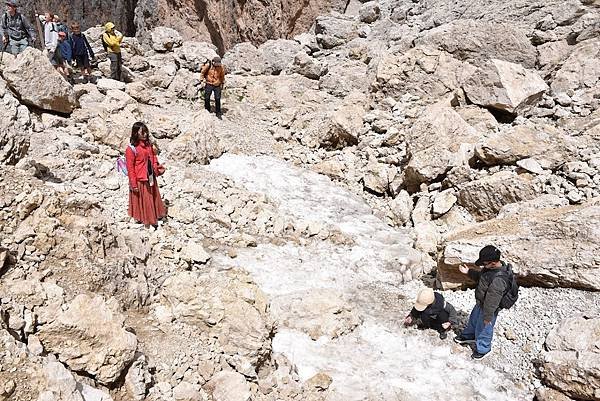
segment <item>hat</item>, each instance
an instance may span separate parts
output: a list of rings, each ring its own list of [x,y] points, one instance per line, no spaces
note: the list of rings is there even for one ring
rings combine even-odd
[[[66,37],[67,35],[67,33],[63,31],[59,31],[58,34],[58,36],[61,36]]]
[[[213,64],[220,65],[221,63],[221,58],[219,56],[215,56],[212,60]]]
[[[114,29],[115,26],[114,23],[110,22],[107,22],[104,27],[107,32],[113,29]]]
[[[430,305],[434,302],[435,298],[433,289],[429,288],[425,288],[420,290],[417,297],[414,307],[416,310],[420,312],[426,309]]]
[[[479,266],[483,265],[485,261],[486,262],[490,262],[499,261],[501,256],[501,251],[492,245],[488,245],[484,247],[479,251],[479,257],[476,261],[475,264]]]
[[[16,0],[6,0],[5,3],[7,5],[14,6],[12,7],[17,7],[17,3]]]

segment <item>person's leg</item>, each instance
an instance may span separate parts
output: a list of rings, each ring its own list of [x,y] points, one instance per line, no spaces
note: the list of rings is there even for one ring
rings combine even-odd
[[[479,306],[480,305],[476,305],[471,312],[467,326],[463,330],[460,336],[461,337],[466,340],[472,340],[476,338],[476,324],[481,314],[481,310]]]
[[[486,325],[485,326],[483,320],[482,316],[478,323],[476,339],[476,349],[479,354],[486,354],[491,351],[491,345],[493,337],[493,331],[495,324],[497,316],[494,316],[491,322]]]
[[[25,50],[28,46],[28,42],[27,39],[23,39],[19,41],[15,41],[15,44],[16,50],[15,54],[19,54]]]
[[[205,85],[204,96],[204,106],[206,110],[210,112],[211,111],[210,100],[213,87],[212,85],[207,84]]]
[[[119,53],[117,55],[117,68],[118,80],[121,81],[122,79],[122,55],[123,54]]]
[[[117,80],[117,55],[114,53],[108,53],[108,57],[111,63],[110,68],[111,73],[110,78],[116,80]]]
[[[222,114],[221,109],[221,88],[220,86],[218,87],[214,87],[215,107],[216,116],[220,118]]]

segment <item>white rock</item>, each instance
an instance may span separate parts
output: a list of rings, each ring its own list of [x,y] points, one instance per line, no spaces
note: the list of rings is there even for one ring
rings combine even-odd
[[[182,250],[182,254],[181,256],[185,261],[190,262],[204,264],[208,262],[212,257],[206,252],[201,244],[191,241],[186,244]]]

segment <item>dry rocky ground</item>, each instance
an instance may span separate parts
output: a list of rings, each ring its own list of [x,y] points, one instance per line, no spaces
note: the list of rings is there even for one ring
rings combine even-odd
[[[259,46],[237,43],[222,57],[228,70],[222,121],[205,111],[199,96],[201,64],[220,50],[212,44],[185,40],[172,28],[157,27],[143,40],[125,39],[126,84],[101,77],[96,84],[66,84],[37,49],[30,49],[16,58],[5,55],[0,70],[0,229],[0,400],[211,400],[220,401],[277,400],[600,400],[600,256],[600,110],[600,10],[593,0],[457,2],[381,0],[316,18],[312,29],[291,39],[269,40]],[[441,289],[465,322],[474,301],[470,283],[458,273],[456,260],[473,261],[480,246],[493,242],[513,264],[523,287],[518,305],[499,316],[492,356],[474,363],[466,349],[401,324],[419,288],[431,284]],[[115,161],[127,144],[130,125],[139,120],[148,123],[168,171],[159,181],[169,216],[156,230],[132,223],[126,213],[128,182],[115,171]],[[86,32],[101,56],[98,27]],[[96,74],[108,76],[109,63],[104,60]]]

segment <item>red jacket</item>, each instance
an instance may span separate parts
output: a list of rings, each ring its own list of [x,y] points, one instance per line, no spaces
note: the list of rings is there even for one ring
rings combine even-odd
[[[135,145],[136,153],[132,150],[131,146],[127,146],[125,154],[127,168],[130,188],[137,188],[138,186],[137,181],[148,181],[148,174],[147,167],[149,159],[156,176],[161,175],[162,172],[159,172],[159,166],[162,168],[159,164],[156,156],[151,145],[145,143],[140,141],[136,147]]]

